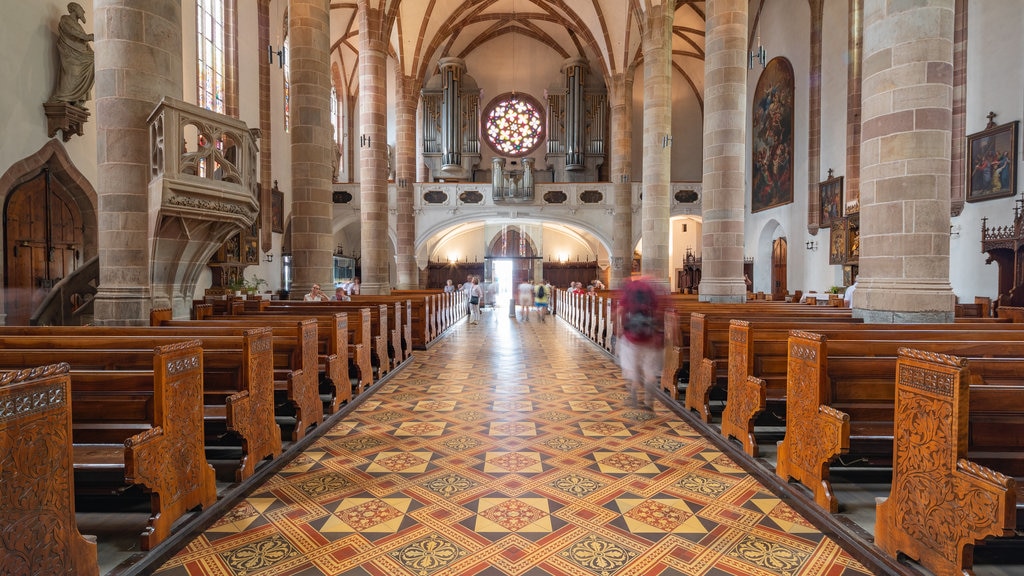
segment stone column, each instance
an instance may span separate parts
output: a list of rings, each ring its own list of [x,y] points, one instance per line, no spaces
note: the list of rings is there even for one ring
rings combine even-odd
[[[625,279],[630,277],[632,262],[633,243],[632,224],[633,214],[632,210],[631,155],[632,151],[633,69],[628,67],[625,72],[613,76],[610,87],[611,104],[610,159],[610,173],[614,189],[614,204],[612,238],[612,248],[609,287],[613,289],[619,288]]]
[[[953,321],[955,300],[949,280],[950,144],[952,121],[954,0],[935,0],[907,5],[880,0],[865,0],[864,20],[863,101],[859,283],[853,299],[854,315],[871,322],[893,323]]]
[[[811,16],[810,23],[810,68],[808,78],[809,83],[808,154],[808,228],[811,234],[816,234],[820,224],[819,220],[820,212],[819,182],[824,179],[821,170],[821,97],[822,63],[823,5],[823,0],[809,0]]]
[[[415,188],[416,142],[416,119],[420,88],[414,77],[399,75],[398,100],[396,104],[396,132],[395,161],[396,169],[395,178],[397,191],[396,198],[397,217],[396,230],[397,288],[402,289],[413,289],[419,287],[419,272],[415,259],[415,218],[413,212]]]
[[[669,230],[672,124],[671,67],[674,3],[668,2],[648,8],[642,40],[644,64],[643,196],[641,224],[643,238],[642,273],[669,287]]]
[[[966,199],[965,175],[967,90],[967,46],[968,0],[956,0],[956,14],[954,34],[953,73],[953,87],[951,157],[951,216],[959,216],[964,208]]]
[[[743,276],[744,250],[746,119],[745,109],[747,98],[747,0],[709,0],[706,5],[706,31],[703,181],[702,214],[702,277],[699,287],[699,300],[707,302],[743,302],[746,297],[746,286]]]
[[[94,311],[97,325],[147,325],[151,305],[150,274],[154,230],[150,230],[149,173],[149,138],[147,118],[164,95],[182,99],[181,6],[177,0],[154,0],[126,3],[121,0],[96,0],[93,5],[96,61],[95,94],[97,137],[97,179],[98,245],[100,273]]]
[[[844,195],[846,203],[859,202],[860,193],[861,139],[862,74],[863,36],[864,32],[863,14],[864,0],[849,0],[849,33],[848,48],[849,53],[848,74],[846,168],[844,179]]]
[[[262,207],[261,214],[261,247],[264,252],[272,251],[272,214],[270,208],[272,200],[271,190],[273,185],[271,156],[272,142],[270,64],[264,56],[258,60],[259,104],[259,126],[260,130],[259,147],[260,181],[261,191],[260,202]],[[260,46],[268,46],[270,42],[270,0],[258,0],[257,31]]]
[[[308,291],[315,282],[326,288],[333,285],[332,178],[333,141],[330,119],[330,70],[329,53],[330,37],[329,0],[291,0],[288,21],[290,79],[292,190],[291,212],[293,272],[293,293],[300,296]]]
[[[390,294],[388,263],[388,217],[386,124],[387,120],[386,75],[387,39],[380,30],[385,15],[371,5],[370,0],[358,0],[359,34],[358,44],[359,92],[360,167],[361,221],[361,292],[365,294]]]

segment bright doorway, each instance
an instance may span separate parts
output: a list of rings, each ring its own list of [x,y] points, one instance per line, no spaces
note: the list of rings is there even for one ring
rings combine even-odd
[[[495,295],[495,305],[501,307],[508,303],[512,297],[513,291],[513,260],[502,259],[493,261],[493,287]]]

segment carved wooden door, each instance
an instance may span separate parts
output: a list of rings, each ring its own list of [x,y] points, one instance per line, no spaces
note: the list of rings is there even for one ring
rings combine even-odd
[[[81,260],[83,225],[80,211],[60,184],[44,170],[40,175],[16,187],[9,196],[4,211],[6,224],[4,244],[5,248],[4,292],[7,325],[27,325],[32,314],[54,285],[77,268]]]
[[[782,300],[787,292],[787,264],[786,260],[788,251],[787,242],[785,238],[778,238],[773,241],[772,258],[772,287],[771,291],[773,300]]]

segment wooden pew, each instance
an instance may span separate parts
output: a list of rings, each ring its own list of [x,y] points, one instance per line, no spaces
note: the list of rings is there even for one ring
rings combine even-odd
[[[789,340],[788,396],[786,434],[778,448],[777,473],[783,478],[797,480],[814,492],[816,503],[835,513],[839,503],[831,489],[829,474],[832,460],[842,453],[861,466],[888,466],[892,461],[894,412],[897,350],[902,347],[911,347],[927,353],[950,353],[970,358],[972,379],[971,395],[978,401],[971,406],[969,456],[979,463],[1012,475],[1024,475],[1024,446],[1018,439],[1024,431],[1024,389],[1018,376],[1024,371],[1024,344],[1019,339],[1006,341],[985,340],[982,334],[962,331],[963,340],[929,341],[830,340],[819,334],[793,330]]]
[[[896,371],[894,455],[890,497],[878,500],[874,536],[875,543],[893,558],[901,552],[916,560],[937,576],[951,576],[971,573],[974,544],[989,536],[1010,536],[1014,533],[1016,509],[1015,504],[1017,483],[1014,478],[967,460],[970,382],[969,362],[961,358],[904,348],[899,351]]]
[[[7,574],[72,574],[86,576],[99,576],[99,568],[96,542],[79,534],[75,517],[73,462],[71,443],[72,425],[69,367],[65,362],[36,368],[0,373],[0,487],[0,533],[5,535],[0,541],[0,570]]]
[[[391,295],[400,297],[427,296],[433,307],[429,315],[430,335],[427,341],[428,345],[457,322],[468,315],[468,300],[464,292],[457,291],[452,293],[434,290],[392,290]]]
[[[324,316],[340,312],[358,312],[364,310],[368,311],[370,335],[368,340],[362,340],[362,335],[350,331],[351,340],[366,346],[371,359],[372,373],[371,381],[379,380],[389,372],[392,362],[389,352],[388,314],[386,304],[378,304],[369,306],[361,305],[354,305],[350,302],[288,302],[290,303],[269,309],[264,312],[249,312],[239,313],[236,317],[248,316],[257,317],[267,314],[274,315],[289,315],[293,317],[303,317]],[[350,317],[350,326],[354,322]]]
[[[311,312],[320,315],[343,311],[349,311],[365,309],[370,310],[370,320],[372,341],[371,356],[375,370],[375,380],[382,378],[401,363],[402,354],[401,333],[404,327],[395,325],[392,310],[394,304],[375,300],[371,302],[291,302],[277,303],[267,308],[266,313],[308,314]]]
[[[298,319],[312,319],[317,321],[318,326],[324,326],[317,334],[325,333],[321,336],[334,344],[328,344],[341,351],[341,336],[337,329],[337,315],[344,314],[347,318],[347,355],[350,378],[356,378],[356,393],[361,393],[374,382],[374,371],[372,365],[372,355],[373,345],[371,315],[370,309],[365,307],[354,310],[336,308],[321,312],[316,307],[302,309],[258,312],[245,312],[223,320],[260,325],[282,321],[294,322]],[[207,318],[220,322],[221,318]]]
[[[280,428],[274,420],[274,397],[272,335],[269,328],[265,328],[200,335],[195,330],[163,330],[140,327],[53,326],[49,327],[0,327],[0,347],[11,349],[89,348],[108,347],[117,351],[115,359],[108,358],[104,365],[86,364],[84,357],[77,367],[123,369],[137,369],[151,364],[151,349],[156,346],[198,337],[203,346],[203,412],[208,446],[224,445],[214,439],[223,436],[222,432],[230,432],[229,437],[237,437],[241,450],[241,456],[234,474],[235,481],[243,481],[252,475],[258,462],[264,459],[277,457],[282,451]],[[135,353],[128,352],[128,347],[139,348]]]
[[[395,291],[390,295],[353,295],[351,302],[355,304],[382,302],[394,305],[394,320],[391,327],[400,333],[402,353],[400,362],[411,357],[413,348],[426,349],[427,342],[425,329],[427,316],[429,308],[427,294],[416,294],[408,295]]]
[[[273,335],[272,353],[274,390],[291,406],[295,423],[291,436],[292,441],[302,438],[309,427],[323,423],[323,407],[318,393],[317,370],[317,326],[315,320],[294,320],[290,336]],[[182,334],[196,336],[194,331],[186,329],[175,336],[159,327],[136,327],[134,336],[55,336],[43,339],[36,345],[26,336],[3,336],[0,330],[0,349],[0,360],[0,364],[9,366],[27,351],[13,349],[47,345],[67,349],[82,349],[105,348],[118,351],[92,367],[98,369],[115,369],[137,366],[138,358],[128,352],[141,346],[158,345],[183,338]],[[202,336],[202,342],[209,342],[211,361],[224,355],[226,370],[238,365],[241,345],[239,340],[245,329],[236,328],[223,334]],[[80,363],[71,362],[73,369],[84,365]],[[142,335],[147,331],[159,331],[149,335]],[[122,332],[130,329],[122,326]]]
[[[677,393],[676,375],[682,367],[680,360],[688,350],[690,375],[684,398],[684,405],[687,410],[697,411],[705,422],[711,422],[710,397],[712,388],[719,386],[724,390],[728,374],[711,373],[711,380],[703,380],[697,377],[696,370],[702,358],[708,358],[716,361],[716,366],[727,367],[731,365],[729,359],[730,342],[729,333],[729,322],[734,318],[758,319],[763,322],[774,322],[776,326],[787,328],[808,324],[814,325],[840,323],[844,325],[862,322],[853,318],[848,313],[837,313],[835,308],[821,308],[822,314],[815,308],[799,311],[791,304],[778,311],[770,309],[780,307],[776,305],[766,310],[757,305],[741,305],[707,309],[707,313],[692,312],[690,316],[690,330],[684,332],[673,326],[678,320],[678,311],[666,312],[666,328],[669,341],[665,347],[665,361],[675,364],[663,366],[662,379],[662,388],[669,387],[669,393]],[[788,312],[792,314],[783,316],[780,312]],[[745,376],[737,380],[745,382]]]
[[[319,380],[326,388],[327,399],[324,409],[328,414],[336,413],[343,404],[351,400],[353,386],[350,373],[362,356],[362,345],[357,345],[350,351],[347,313],[336,313],[331,315],[309,316],[317,321],[317,340]],[[258,320],[241,318],[244,314],[233,316],[212,316],[202,315],[203,320],[172,320],[171,309],[154,309],[150,315],[151,325],[167,328],[176,328],[200,330],[208,334],[229,334],[241,329],[256,327],[269,327],[279,336],[294,335],[297,318],[293,316],[265,316]],[[360,387],[356,376],[356,388]]]
[[[106,365],[116,362],[117,352],[111,349],[73,350],[54,348],[43,350],[3,350],[4,362],[12,362],[21,355],[23,366],[38,365],[41,358],[68,358],[70,365],[75,486],[78,494],[90,494],[100,490],[108,495],[113,486],[118,492],[136,486],[150,494],[151,515],[140,537],[142,550],[149,550],[167,537],[174,522],[192,508],[211,505],[216,499],[215,472],[206,460],[203,438],[203,352],[198,340],[192,340],[157,347],[151,352],[150,370],[80,369],[74,367],[77,361],[87,365]]]
[[[722,414],[722,435],[740,440],[746,453],[757,457],[758,450],[754,435],[755,418],[766,411],[775,421],[763,423],[781,424],[785,413],[787,350],[786,343],[790,330],[799,329],[825,334],[831,338],[854,339],[947,339],[950,332],[983,332],[995,338],[995,329],[1004,334],[998,338],[1005,339],[1024,335],[1024,325],[977,323],[892,325],[864,324],[857,321],[844,322],[840,319],[796,317],[787,320],[767,318],[747,321],[733,320],[728,322],[693,315],[692,337],[704,340],[691,345],[691,349],[710,349],[709,357],[728,367],[727,379],[730,398]],[[705,421],[711,421],[710,392],[716,386],[722,386],[722,375],[713,373],[711,380],[693,375],[686,389],[686,408],[697,411]],[[754,390],[749,387],[747,378],[753,374],[765,382],[765,390]],[[723,357],[726,346],[729,354]]]

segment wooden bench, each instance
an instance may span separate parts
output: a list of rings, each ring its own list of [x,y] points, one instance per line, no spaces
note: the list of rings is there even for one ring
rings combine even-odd
[[[0,374],[0,487],[0,533],[5,535],[0,541],[0,565],[5,574],[67,574],[99,576],[99,568],[96,542],[79,534],[75,517],[73,461],[71,444],[72,426],[69,367],[66,362]]]
[[[318,369],[321,392],[327,397],[323,407],[327,414],[337,413],[342,404],[350,401],[354,387],[359,388],[358,373],[353,387],[352,369],[363,353],[361,344],[350,352],[348,323],[349,319],[345,312],[321,316],[308,316],[317,321],[317,345]],[[281,336],[294,335],[297,318],[289,315],[262,317],[258,320],[236,316],[201,316],[206,320],[172,320],[171,309],[154,309],[150,315],[151,325],[160,327],[192,330],[206,334],[226,334],[257,326],[271,328],[274,334]]]
[[[272,335],[269,328],[256,328],[249,330],[199,335],[196,330],[154,329],[146,327],[128,327],[56,326],[52,327],[0,327],[0,346],[7,349],[95,348],[99,347],[117,350],[116,359],[102,366],[93,364],[94,360],[81,359],[76,366],[98,369],[106,367],[121,369],[137,369],[151,364],[151,349],[156,346],[192,338],[199,339],[203,346],[203,409],[207,446],[230,445],[231,438],[237,438],[242,453],[233,476],[236,481],[243,481],[253,474],[258,461],[279,456],[282,450],[280,429],[274,419],[274,393],[272,345]],[[137,352],[128,352],[129,346],[138,348]]]
[[[401,343],[401,354],[398,358],[399,363],[411,357],[414,348],[425,349],[427,342],[424,338],[425,334],[426,313],[428,309],[428,299],[426,295],[407,295],[394,293],[390,295],[354,295],[348,304],[379,303],[384,303],[394,307],[393,314],[388,314],[392,321],[392,329],[398,333]]]
[[[426,342],[428,346],[439,336],[461,319],[468,315],[468,299],[464,292],[458,291],[451,293],[433,290],[393,290],[390,295],[403,297],[426,296],[431,305],[428,316],[429,337]],[[357,300],[365,296],[358,296]]]
[[[758,319],[763,322],[774,322],[781,327],[795,326],[799,323],[809,323],[813,325],[839,323],[843,325],[862,322],[846,313],[837,312],[835,308],[829,308],[802,310],[794,305],[770,306],[768,310],[757,304],[723,307],[719,309],[705,308],[708,312],[691,312],[690,317],[690,327],[687,332],[678,328],[680,318],[677,310],[669,310],[665,316],[666,331],[665,360],[662,373],[662,387],[673,397],[678,397],[677,374],[686,368],[681,359],[688,355],[690,374],[684,397],[684,406],[689,410],[696,410],[706,422],[710,421],[710,392],[713,387],[726,382],[727,374],[713,374],[710,382],[695,378],[701,359],[706,357],[715,361],[719,370],[729,365],[729,322],[734,318]]]
[[[374,369],[374,381],[382,378],[400,364],[402,355],[401,338],[402,327],[393,328],[391,305],[377,301],[371,303],[333,302],[291,302],[279,303],[269,307],[265,312],[271,314],[311,314],[322,315],[345,311],[369,310],[372,342],[371,358]]]
[[[1024,390],[1019,378],[1024,369],[1021,353],[1024,347],[1020,340],[995,341],[967,331],[964,340],[930,341],[830,340],[819,334],[793,330],[789,340],[786,433],[778,448],[777,473],[783,478],[796,480],[813,491],[817,504],[832,512],[837,511],[839,503],[831,488],[829,474],[832,460],[842,454],[860,466],[887,466],[892,464],[893,430],[897,352],[901,347],[911,347],[926,353],[951,353],[970,358],[972,379],[971,394],[969,456],[981,464],[1011,475],[1024,475]]]
[[[794,329],[807,329],[837,340],[884,340],[905,341],[920,340],[979,339],[1011,340],[1024,338],[1024,325],[979,323],[892,325],[822,322],[815,325],[802,322],[781,326],[779,322],[732,320],[729,327],[728,383],[729,400],[722,414],[722,434],[741,441],[747,454],[757,457],[759,444],[754,435],[755,420],[764,412],[772,413],[772,421],[763,424],[778,425],[784,417],[787,391],[788,347],[789,330]],[[710,390],[716,383],[713,376],[707,379],[702,378],[690,379],[694,390]],[[757,376],[764,384],[760,391],[747,386],[749,376]],[[706,392],[703,401],[697,408],[709,411]]]
[[[355,310],[332,309],[322,313],[314,308],[302,310],[281,310],[274,312],[246,312],[227,318],[207,318],[207,320],[244,322],[259,325],[281,321],[294,322],[298,319],[312,319],[325,328],[318,330],[318,341],[322,338],[334,343],[327,346],[341,346],[340,334],[333,333],[336,328],[336,315],[343,314],[347,316],[347,354],[350,378],[356,380],[356,393],[360,394],[375,381],[372,360],[373,340],[372,335],[371,310],[365,307]]]
[[[294,418],[294,428],[290,434],[292,442],[302,438],[310,427],[323,423],[323,407],[318,393],[317,370],[317,325],[315,320],[295,320],[290,335],[274,335],[271,351],[274,389],[287,403],[291,410],[285,417]],[[12,349],[47,345],[64,349],[82,349],[105,348],[119,351],[109,355],[90,367],[97,369],[117,369],[137,366],[138,358],[130,353],[131,349],[183,339],[181,334],[196,336],[195,331],[185,328],[175,336],[169,331],[143,335],[147,331],[161,331],[162,327],[137,327],[135,336],[52,336],[35,343],[26,336],[3,336],[0,330],[0,365],[11,366],[29,351]],[[204,335],[201,340],[210,344],[211,368],[223,366],[227,372],[238,367],[241,345],[240,339],[246,328],[236,328],[231,331],[217,335]],[[73,368],[84,367],[84,359],[71,363]],[[239,376],[234,374],[231,386],[238,386]],[[121,327],[123,333],[131,328]],[[224,381],[233,377],[229,374]]]
[[[611,292],[599,295],[593,293],[581,294],[575,294],[566,290],[556,289],[554,299],[556,303],[557,315],[567,322],[587,338],[609,351],[613,351],[613,342],[615,333],[614,312],[614,301]]]
[[[969,405],[975,401],[973,389],[969,387],[971,362],[961,358],[904,348],[899,350],[896,368],[893,467],[890,496],[877,502],[874,538],[876,545],[894,558],[900,553],[908,555],[938,576],[970,574],[974,544],[989,536],[1010,536],[1014,533],[1018,482],[1013,478],[968,460],[969,429],[967,425]]]
[[[203,354],[199,341],[193,340],[157,347],[150,352],[152,360],[150,370],[75,369],[75,360],[70,361],[75,488],[78,494],[119,492],[137,486],[150,495],[151,516],[140,537],[142,550],[149,550],[167,537],[174,522],[192,508],[211,505],[216,499],[215,472],[207,462],[204,449],[202,400],[203,386]],[[3,352],[7,359],[21,353],[30,361],[22,365],[38,365],[40,358],[75,357],[88,364],[108,364],[118,355],[112,350],[85,351],[54,348],[49,350],[11,350]]]

